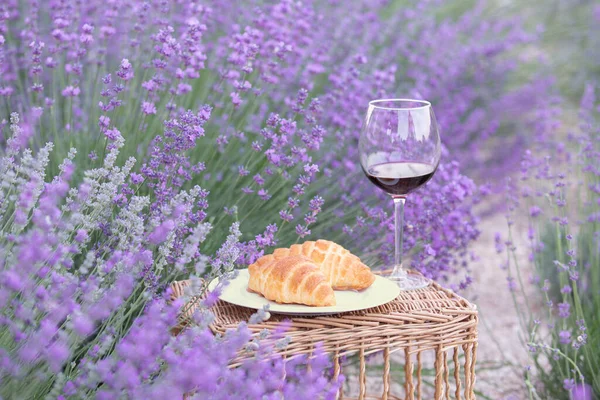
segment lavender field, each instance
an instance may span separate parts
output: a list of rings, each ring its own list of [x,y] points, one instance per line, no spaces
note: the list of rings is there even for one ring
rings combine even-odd
[[[600,6],[589,0],[552,0],[538,5],[488,1],[371,1],[87,0],[3,0],[0,9],[0,399],[175,399],[191,392],[196,399],[334,399],[339,387],[353,381],[352,369],[333,380],[330,357],[325,353],[286,362],[276,351],[287,344],[283,325],[274,338],[252,336],[245,323],[220,338],[208,330],[219,291],[207,292],[207,283],[216,277],[229,278],[275,248],[324,237],[345,246],[375,270],[391,263],[394,249],[393,214],[389,197],[373,187],[361,170],[357,144],[368,101],[380,98],[428,99],[435,109],[443,146],[441,162],[432,180],[409,197],[405,210],[403,251],[409,267],[482,305],[480,350],[495,362],[480,362],[479,399],[600,399],[600,141]],[[170,335],[185,302],[199,294],[206,294],[188,329],[177,336]],[[193,288],[185,298],[170,302],[170,283],[191,278]],[[507,352],[522,355],[516,360],[501,359],[502,336],[514,338]],[[238,369],[227,366],[240,350],[255,354]],[[266,321],[271,314],[262,309],[248,323]],[[494,298],[504,300],[494,313]]]

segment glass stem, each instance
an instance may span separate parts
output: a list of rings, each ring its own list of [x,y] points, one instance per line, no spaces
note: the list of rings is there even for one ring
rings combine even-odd
[[[393,197],[394,205],[395,236],[394,268],[390,278],[395,279],[406,279],[407,272],[403,269],[402,264],[403,239],[404,211],[405,197]]]

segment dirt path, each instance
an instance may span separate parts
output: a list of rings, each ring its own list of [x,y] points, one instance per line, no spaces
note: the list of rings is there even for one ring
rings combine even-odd
[[[527,397],[521,373],[527,364],[527,354],[522,339],[517,315],[506,277],[506,272],[500,267],[505,257],[496,253],[494,235],[499,231],[504,237],[508,227],[505,218],[501,215],[494,215],[480,223],[482,234],[472,248],[480,259],[473,267],[472,275],[475,283],[463,295],[476,304],[480,313],[477,380],[476,389],[491,399],[522,399]],[[513,233],[520,265],[526,266],[527,257],[526,248],[526,232]],[[527,279],[529,275],[525,269],[523,279]],[[518,367],[512,368],[501,364],[512,364]]]

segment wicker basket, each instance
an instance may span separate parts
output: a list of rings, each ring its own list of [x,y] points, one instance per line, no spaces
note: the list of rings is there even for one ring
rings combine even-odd
[[[477,325],[478,319],[476,307],[451,291],[433,283],[426,288],[402,292],[393,302],[366,310],[321,317],[292,317],[273,314],[268,322],[248,327],[257,334],[264,329],[274,329],[281,320],[292,320],[287,334],[293,340],[280,354],[289,357],[304,354],[312,354],[315,344],[321,343],[322,348],[333,356],[334,374],[338,375],[341,370],[341,357],[345,355],[358,354],[358,399],[376,398],[391,399],[400,399],[399,395],[391,393],[392,352],[402,353],[404,399],[474,399],[475,367],[477,343]],[[224,333],[227,329],[236,327],[241,321],[247,321],[255,310],[218,301],[212,310],[216,318],[211,327],[214,333]],[[383,353],[383,364],[381,378],[382,395],[367,395],[367,363],[364,357],[374,353]],[[180,297],[190,281],[178,281],[171,285],[173,298]],[[432,385],[424,386],[424,372],[433,370]],[[232,362],[232,367],[238,366],[244,357],[240,356]],[[339,394],[339,399],[346,399],[342,389]]]

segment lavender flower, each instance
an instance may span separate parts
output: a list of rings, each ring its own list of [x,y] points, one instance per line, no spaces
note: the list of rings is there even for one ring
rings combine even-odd
[[[571,332],[563,330],[559,332],[559,342],[562,344],[569,344],[571,341]]]
[[[171,201],[161,204],[160,215],[142,212],[150,206],[149,198],[122,191],[134,162],[117,163],[117,156],[123,145],[122,138],[106,157],[102,168],[87,170],[82,185],[70,187],[75,151],[59,166],[59,174],[38,192],[41,174],[45,170],[50,146],[33,159],[26,151],[20,153],[16,163],[10,164],[5,156],[0,164],[11,177],[11,170],[25,171],[32,180],[6,179],[0,192],[3,196],[10,190],[21,191],[9,201],[23,209],[32,209],[32,219],[23,221],[29,228],[9,237],[3,234],[0,241],[3,248],[13,242],[13,251],[1,253],[0,292],[1,308],[9,315],[3,340],[12,343],[10,351],[2,348],[0,370],[0,393],[16,388],[10,383],[27,379],[28,384],[18,391],[27,398],[41,392],[55,397],[80,395],[94,387],[97,398],[132,397],[157,398],[194,391],[206,396],[227,397],[232,393],[250,393],[259,397],[273,396],[284,387],[282,376],[288,375],[290,380],[286,392],[296,397],[297,385],[311,387],[311,393],[335,395],[339,383],[324,379],[324,373],[329,367],[326,356],[318,354],[312,363],[313,371],[309,376],[296,372],[298,365],[287,365],[267,344],[251,341],[260,351],[260,357],[270,357],[270,363],[250,359],[240,370],[230,370],[227,363],[250,341],[251,336],[244,324],[223,338],[215,338],[208,329],[209,314],[205,309],[198,310],[199,324],[176,337],[171,337],[170,328],[176,324],[181,302],[167,303],[155,286],[162,258],[175,250],[165,246],[171,234],[190,218],[197,199],[208,195],[200,189],[180,190]],[[184,234],[183,247],[177,262],[180,271],[190,264],[203,262],[198,245],[206,240],[210,225],[205,223]],[[211,266],[230,270],[239,257],[238,240],[241,234],[237,224],[233,224],[230,235],[218,252]],[[271,224],[257,240],[262,246],[273,245],[277,227]],[[263,377],[271,376],[271,385],[255,387],[243,380],[256,381],[249,371]],[[113,198],[120,193],[123,198],[120,210],[107,220],[107,212],[113,213]],[[9,303],[3,300],[21,293],[28,294],[30,300]],[[137,304],[142,306],[132,319],[124,318],[124,312]],[[156,256],[146,248],[145,236],[149,243],[161,246]],[[89,248],[84,244],[101,231],[105,233]],[[152,221],[161,221],[155,228],[145,229]],[[135,293],[142,281],[145,287],[140,295]],[[265,311],[252,320],[269,318]],[[74,353],[84,356],[71,362]]]
[[[568,303],[559,303],[558,306],[558,311],[559,317],[564,318],[568,318],[570,315],[570,304]]]
[[[573,379],[564,379],[563,384],[563,388],[568,392],[572,391],[575,387],[575,380]]]

